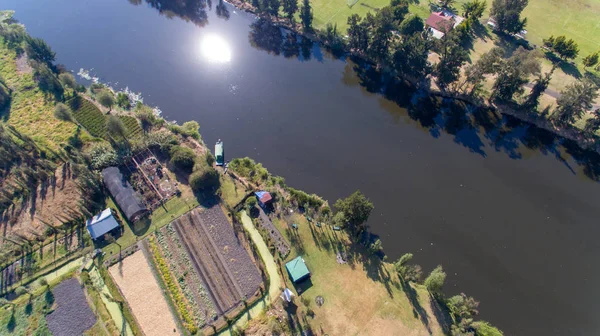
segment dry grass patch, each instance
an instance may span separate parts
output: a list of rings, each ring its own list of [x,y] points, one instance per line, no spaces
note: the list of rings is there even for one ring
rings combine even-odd
[[[146,336],[154,336],[177,335],[182,333],[178,328],[175,320],[170,312],[168,305],[144,255],[140,250],[123,260],[121,264],[117,263],[109,268],[110,273],[119,288],[123,294],[141,328]]]
[[[311,286],[300,295],[309,299],[311,308],[315,313],[314,319],[307,319],[315,332],[318,328],[323,334],[336,335],[444,335],[443,331],[431,308],[432,303],[426,291],[419,284],[415,288],[416,296],[412,302],[403,290],[391,265],[380,261],[378,257],[368,255],[364,248],[352,245],[344,232],[333,231],[328,224],[319,228],[307,222],[303,217],[296,214],[285,220],[274,220],[275,224],[287,237],[292,244],[294,251],[289,255],[288,260],[302,254],[311,272]],[[340,248],[347,251],[348,255],[353,255],[348,264],[337,264],[335,251]],[[315,304],[316,296],[323,296],[325,303],[320,307]],[[286,273],[286,287],[294,288]],[[298,230],[291,230],[290,223],[298,223]],[[299,298],[295,303],[305,309]]]

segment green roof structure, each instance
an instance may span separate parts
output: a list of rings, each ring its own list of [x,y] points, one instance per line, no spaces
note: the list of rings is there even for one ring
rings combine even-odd
[[[292,282],[296,283],[301,281],[310,276],[310,272],[307,267],[303,259],[299,256],[285,264],[285,266],[292,281]]]

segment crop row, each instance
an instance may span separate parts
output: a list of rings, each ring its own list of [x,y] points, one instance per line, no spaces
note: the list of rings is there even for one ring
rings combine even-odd
[[[182,318],[185,326],[191,334],[195,334],[198,332],[198,328],[195,323],[187,308],[185,297],[182,294],[177,284],[170,273],[169,267],[158,248],[152,236],[149,239],[151,251],[163,279],[173,299],[179,314]]]
[[[92,136],[99,137],[105,137],[107,130],[106,122],[107,120],[106,116],[102,113],[98,107],[91,102],[79,96],[76,96],[66,102],[73,112],[73,115],[76,121],[88,131]],[[141,136],[142,130],[136,118],[129,116],[119,116],[127,131],[126,136],[131,139]]]
[[[207,319],[214,319],[216,315],[213,303],[208,294],[197,273],[193,268],[188,254],[182,245],[171,223],[155,233],[156,238],[164,253],[165,258],[170,261],[169,265],[172,272],[178,280],[181,289],[189,303],[191,304],[198,322],[199,326],[205,325]]]

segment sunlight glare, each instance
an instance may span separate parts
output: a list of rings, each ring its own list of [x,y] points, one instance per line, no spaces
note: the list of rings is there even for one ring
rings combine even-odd
[[[204,57],[208,60],[212,62],[223,63],[228,63],[231,59],[231,50],[229,44],[224,39],[219,36],[215,34],[208,34],[203,38],[201,46],[201,50]]]

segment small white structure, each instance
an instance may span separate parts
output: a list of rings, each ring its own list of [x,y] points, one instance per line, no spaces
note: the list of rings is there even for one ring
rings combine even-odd
[[[284,288],[286,289],[282,292],[281,297],[284,301],[288,302],[288,303],[292,301],[292,297],[294,296],[293,292],[289,289],[288,288]]]

